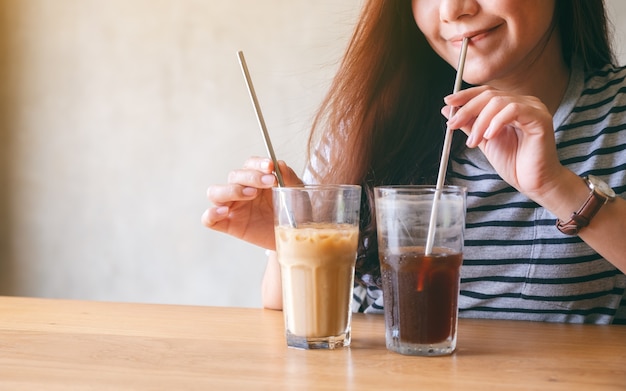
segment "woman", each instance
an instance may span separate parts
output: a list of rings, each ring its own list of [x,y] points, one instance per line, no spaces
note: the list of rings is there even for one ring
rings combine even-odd
[[[463,130],[456,133],[446,182],[468,187],[467,225],[459,304],[461,316],[567,322],[626,323],[626,242],[623,238],[626,226],[626,122],[624,94],[626,70],[613,66],[604,6],[601,0],[452,0],[372,1],[367,2],[336,78],[314,122],[309,145],[309,163],[303,180],[308,183],[355,183],[364,186],[362,229],[357,268],[356,310],[374,312],[382,310],[372,191],[377,185],[435,183],[446,121],[450,106],[460,107],[447,125]],[[215,204],[202,217],[207,226],[273,250],[270,187],[275,184],[270,161],[253,157],[241,169],[231,173],[228,184],[209,187],[208,198]],[[275,257],[271,254],[264,280],[264,306],[280,309],[280,274]],[[449,97],[462,38],[470,38],[464,74],[465,89]],[[591,191],[588,176],[594,184],[598,177],[618,194],[613,199],[610,189]],[[286,184],[301,183],[293,171],[284,165]]]

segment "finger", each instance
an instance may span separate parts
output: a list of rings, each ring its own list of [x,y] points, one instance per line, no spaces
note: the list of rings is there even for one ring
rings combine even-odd
[[[462,131],[468,136],[470,135],[472,126],[473,126],[474,121],[472,118],[471,120],[467,122],[467,124],[461,127],[450,127],[450,129],[454,130],[458,129]],[[451,112],[450,110],[452,106],[444,106],[441,111],[441,112],[447,119],[450,114]]]
[[[444,102],[448,105],[457,107],[465,105],[469,101],[473,99],[489,89],[489,87],[485,86],[476,86],[478,87],[473,87],[462,90],[444,97]]]
[[[455,106],[445,105],[447,106],[442,107],[441,112],[441,113],[446,119],[450,120],[454,115],[458,108]]]
[[[501,126],[497,123],[493,123],[495,118],[499,118],[506,121],[509,116],[504,116],[500,115],[507,107],[509,103],[507,99],[501,96],[490,96],[487,103],[478,114],[471,128],[470,134],[466,143],[471,148],[478,146],[485,137],[485,133],[492,130],[494,127]]]
[[[253,199],[257,196],[259,192],[257,188],[253,187],[237,185],[238,184],[231,184],[227,185],[216,185],[210,186],[207,190],[207,199],[217,206],[226,206],[230,203],[238,201],[248,201]]]
[[[231,171],[228,176],[228,184],[236,184],[245,187],[261,188],[261,189],[273,187],[276,182],[276,178],[270,171],[268,172],[259,171],[255,169],[240,169]]]
[[[460,129],[467,130],[468,135],[472,127],[472,125],[475,121],[477,117],[478,113],[480,113],[480,107],[473,108],[477,105],[476,104],[472,105],[469,102],[467,105],[459,108],[456,108],[454,113],[451,118],[447,122],[447,126],[451,129]],[[448,116],[451,113],[450,108],[452,106],[447,106],[441,111],[448,111]]]
[[[443,99],[448,105],[457,108],[452,117],[448,121],[448,126],[453,129],[457,129],[467,127],[469,123],[474,122],[483,109],[493,98],[502,94],[501,92],[484,86],[466,89],[449,96]]]
[[[230,209],[226,206],[215,206],[217,207],[212,207],[206,210],[201,216],[201,220],[204,225],[209,228],[215,229],[216,224],[225,220],[228,216]]]
[[[247,159],[244,163],[243,168],[245,169],[256,170],[268,174],[272,173],[273,169],[273,164],[270,158],[262,157],[258,157],[254,156]]]
[[[456,105],[458,102],[453,99],[453,103],[448,105],[448,107],[455,107],[454,113],[447,123],[448,127],[455,129],[466,127],[471,123],[475,122],[475,120],[489,101],[489,91],[477,95],[471,94],[472,98],[469,100],[462,99],[463,104]],[[448,113],[452,113],[449,108],[448,109]]]
[[[503,109],[499,110],[497,114],[494,115],[489,124],[487,129],[486,129],[483,137],[486,139],[491,139],[497,136],[502,130],[511,126],[516,120],[519,115],[519,111],[520,107],[516,104],[508,104]]]

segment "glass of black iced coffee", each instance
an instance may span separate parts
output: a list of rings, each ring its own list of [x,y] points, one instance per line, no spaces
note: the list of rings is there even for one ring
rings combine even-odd
[[[465,211],[466,189],[462,187],[446,186],[438,190],[433,186],[391,186],[375,188],[375,200],[380,262],[382,275],[386,330],[386,344],[388,349],[402,354],[432,356],[450,354],[456,349],[458,304],[460,269],[463,257],[463,237],[465,221]]]

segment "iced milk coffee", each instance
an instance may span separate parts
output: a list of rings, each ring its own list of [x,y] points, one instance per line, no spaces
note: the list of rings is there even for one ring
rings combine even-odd
[[[309,339],[335,337],[339,340],[345,338],[344,346],[348,344],[350,339],[348,327],[350,318],[350,302],[352,294],[358,235],[358,227],[350,225],[336,226],[313,224],[295,228],[283,227],[276,227],[276,240],[282,274],[283,294],[283,309],[286,313],[286,326],[288,337],[303,338]]]
[[[276,249],[281,271],[283,306],[287,346],[308,349],[332,349],[349,345],[351,340],[350,328],[351,318],[351,303],[359,233],[360,187],[353,185],[309,185],[296,187],[281,187],[273,189]]]

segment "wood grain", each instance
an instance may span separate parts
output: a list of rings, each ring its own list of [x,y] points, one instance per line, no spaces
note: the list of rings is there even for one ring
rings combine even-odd
[[[247,390],[336,390],[443,389],[482,390],[626,390],[626,327],[460,319],[458,351],[450,356],[429,358],[404,356],[386,350],[384,340],[384,319],[377,315],[355,315],[353,321],[352,348],[333,351],[304,351],[287,348],[284,341],[282,312],[257,309],[139,304],[0,297],[0,390]]]

